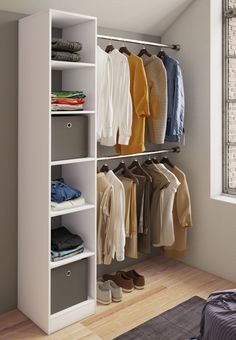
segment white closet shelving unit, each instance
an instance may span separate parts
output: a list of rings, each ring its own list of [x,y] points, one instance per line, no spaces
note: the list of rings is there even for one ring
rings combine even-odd
[[[95,313],[96,301],[96,210],[95,204],[96,190],[96,35],[97,24],[96,18],[82,15],[54,10],[50,10],[23,18],[19,23],[19,154],[18,221],[18,308],[48,334]],[[53,161],[51,159],[51,119],[57,115],[81,115],[88,115],[88,157]],[[88,259],[88,295],[86,300],[55,313],[51,314],[51,280],[53,271],[62,266],[81,261],[84,257]],[[51,262],[50,252],[51,248],[51,230],[53,218],[60,218],[62,224],[69,228],[71,232],[81,235],[85,244],[85,251],[81,254],[56,262]],[[86,205],[61,211],[51,211],[50,202],[50,187],[53,167],[58,168],[67,183],[81,190],[86,201]],[[53,71],[61,74],[62,90],[83,90],[87,97],[84,111],[72,112],[52,112],[50,106]],[[51,44],[52,32],[54,28],[59,29],[63,38],[73,41],[80,41],[83,46],[80,63],[57,61],[51,61]]]

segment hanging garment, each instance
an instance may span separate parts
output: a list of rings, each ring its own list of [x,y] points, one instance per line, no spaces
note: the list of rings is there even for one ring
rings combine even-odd
[[[165,192],[170,184],[169,178],[158,168],[157,168],[155,164],[143,164],[143,168],[150,174],[152,178],[151,189],[151,207],[150,211],[151,227],[151,234],[152,242],[153,246],[158,247],[160,242],[161,236],[161,232],[163,228],[164,220],[163,216],[164,212],[164,196]]]
[[[125,211],[126,209],[125,216],[125,222],[126,238],[125,255],[128,257],[134,258],[138,258],[137,239],[137,216],[136,193],[136,184],[132,179],[124,177],[125,176],[118,176],[119,180],[120,179],[124,186],[125,192],[125,205],[126,203]]]
[[[144,143],[145,125],[145,117],[148,117],[150,115],[149,111],[148,88],[146,76],[142,59],[132,53],[128,58],[129,65],[130,71],[130,91],[132,99],[133,112],[132,116],[133,118],[132,129],[132,133],[128,145],[117,145],[117,151],[122,154],[126,154],[139,153],[145,151]],[[124,144],[120,139],[117,144]]]
[[[174,244],[170,247],[164,247],[164,253],[166,256],[178,258],[186,256],[187,240],[187,229],[192,226],[192,222],[191,205],[190,196],[187,182],[185,174],[177,167],[175,166],[169,170],[176,176],[180,183],[180,184],[175,195],[173,214],[175,240]]]
[[[97,264],[105,264],[109,265],[112,261],[113,250],[114,246],[114,218],[115,214],[114,195],[114,188],[106,178],[105,173],[98,173],[97,176]]]
[[[129,65],[126,57],[122,54],[116,49],[113,49],[109,54],[112,64],[113,75],[112,92],[113,121],[112,127],[111,136],[107,137],[105,136],[101,138],[101,144],[107,146],[112,146],[116,145],[117,141],[117,132],[119,131],[118,143],[121,144],[127,145],[129,142],[131,134],[132,118],[132,103],[130,93],[130,80]]]
[[[155,164],[156,168],[158,168],[168,179],[170,183],[168,187],[165,189],[163,197],[162,218],[162,227],[160,231],[160,242],[157,244],[152,244],[157,247],[166,246],[172,246],[175,241],[175,237],[173,219],[173,208],[175,195],[180,183],[176,176],[172,173],[162,164]]]
[[[151,182],[150,182],[146,180],[145,186],[144,199],[144,210],[143,219],[144,221],[143,226],[144,224],[143,233],[138,233],[138,251],[145,254],[150,254],[151,252],[151,216],[150,211],[151,207],[150,202]]]
[[[179,62],[173,58],[167,55],[162,56],[162,60],[165,66],[167,72],[168,94],[168,101],[167,122],[166,135],[165,140],[172,142],[179,142],[181,137],[184,132],[184,121],[185,107],[184,88],[182,72],[180,66]]]
[[[104,51],[97,45],[97,138],[98,142],[102,137],[111,137],[112,133],[113,116],[112,97],[113,77],[111,56]]]
[[[150,115],[147,119],[148,129],[148,133],[150,142],[154,144],[163,144],[165,139],[166,128],[167,118],[167,75],[165,67],[161,59],[156,56],[150,57],[143,57],[144,65],[148,83]]]
[[[114,216],[114,244],[112,257],[115,258],[115,254],[116,256],[116,260],[119,261],[123,261],[124,259],[126,237],[125,232],[125,192],[123,184],[113,172],[113,171],[109,170],[106,175],[106,179],[113,185],[114,189],[114,199],[115,197],[114,204],[115,213]]]
[[[137,178],[139,183],[136,187],[137,187],[136,198],[137,211],[138,231],[138,251],[147,254],[151,253],[151,228],[150,224],[151,220],[150,215],[150,183],[145,176],[134,173],[135,177]]]

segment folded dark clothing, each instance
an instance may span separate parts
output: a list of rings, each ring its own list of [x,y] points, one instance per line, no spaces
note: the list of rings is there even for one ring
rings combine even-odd
[[[51,261],[57,261],[72,257],[73,256],[77,255],[84,252],[84,246],[82,245],[72,250],[68,251],[56,252],[51,250]]]
[[[51,230],[51,248],[53,251],[57,251],[72,250],[78,247],[79,246],[83,245],[83,241],[81,237],[79,235],[73,234],[66,228],[64,226]]]
[[[53,50],[61,51],[76,52],[81,50],[82,48],[82,44],[79,42],[74,42],[67,40],[66,40],[59,38],[52,38],[52,43],[51,45]]]
[[[61,98],[84,98],[87,96],[82,92],[84,91],[54,91],[51,93],[51,97],[52,99]]]
[[[80,60],[80,55],[78,53],[74,53],[63,51],[53,51],[52,50],[51,55],[52,60],[62,61],[79,62]]]

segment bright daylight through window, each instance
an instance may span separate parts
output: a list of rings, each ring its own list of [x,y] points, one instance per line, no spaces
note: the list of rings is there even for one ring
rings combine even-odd
[[[224,74],[223,95],[223,103],[224,107],[223,110],[224,114],[223,117],[224,121],[223,128],[224,126],[223,135],[224,136],[223,143],[223,160],[224,158],[223,167],[223,189],[224,193],[232,194],[236,195],[236,0],[223,0],[224,9],[223,14],[223,35],[224,39],[223,50]]]

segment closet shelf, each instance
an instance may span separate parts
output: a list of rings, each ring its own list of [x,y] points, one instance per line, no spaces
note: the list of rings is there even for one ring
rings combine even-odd
[[[95,158],[91,157],[86,157],[84,158],[73,159],[61,160],[55,161],[51,161],[51,166],[62,165],[68,164],[81,163],[90,162],[95,160]]]
[[[54,262],[51,261],[50,266],[51,269],[53,269],[67,264],[75,262],[81,260],[85,258],[88,258],[95,255],[95,253],[91,251],[90,250],[85,248],[83,253],[75,255],[71,257],[67,258],[66,259]]]
[[[67,314],[74,311],[79,310],[84,307],[85,307],[90,304],[96,304],[96,300],[93,298],[89,296],[88,296],[87,300],[84,301],[78,304],[72,306],[64,310],[58,312],[50,316],[51,320],[60,319],[58,318],[63,317]]]
[[[62,210],[54,211],[51,210],[51,212],[50,216],[53,217],[60,216],[64,215],[78,212],[86,210],[93,209],[95,208],[95,205],[91,204],[86,204],[73,208],[66,209]]]
[[[51,69],[54,70],[67,70],[71,69],[86,68],[95,67],[95,65],[94,63],[76,62],[61,61],[51,60]]]
[[[63,115],[61,116],[66,115],[81,115],[83,114],[88,115],[92,114],[91,115],[95,113],[95,111],[91,110],[85,110],[81,111],[51,111],[51,115]]]

